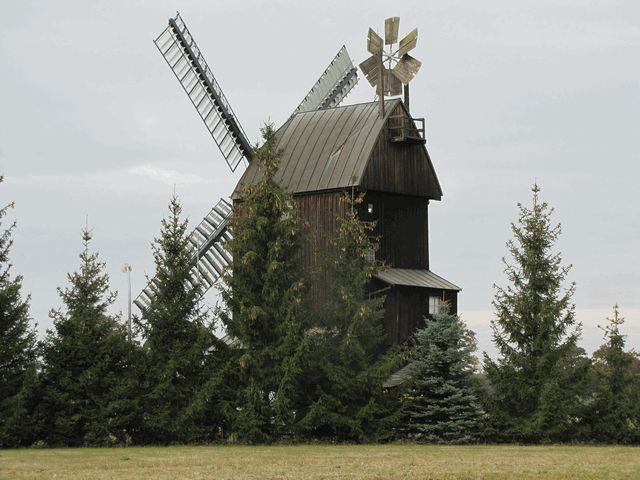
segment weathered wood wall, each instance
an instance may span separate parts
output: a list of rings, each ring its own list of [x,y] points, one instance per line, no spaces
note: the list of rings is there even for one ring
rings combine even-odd
[[[325,267],[327,261],[332,255],[331,242],[336,236],[338,225],[338,218],[346,218],[347,206],[344,200],[344,191],[334,191],[304,195],[294,196],[300,216],[303,222],[303,231],[304,241],[300,255],[303,268],[311,281],[309,296],[312,306],[318,310],[326,300],[327,290],[326,286],[330,280]]]
[[[425,319],[429,317],[428,310],[428,300],[430,296],[436,296],[448,302],[452,313],[457,314],[457,292],[441,290],[401,286],[391,288],[382,294],[386,295],[384,325],[388,345],[401,343],[405,341],[419,328],[423,327]],[[384,288],[384,283],[378,281],[374,282],[378,288]]]
[[[388,265],[399,268],[429,269],[428,220],[428,199],[421,197],[415,197],[374,192],[367,192],[364,202],[360,208],[360,214],[363,219],[376,221],[375,236],[379,238],[379,249],[377,257]],[[373,213],[367,213],[369,203],[373,208]]]

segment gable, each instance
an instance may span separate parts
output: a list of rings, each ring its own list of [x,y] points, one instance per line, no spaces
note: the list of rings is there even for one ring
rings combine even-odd
[[[391,137],[391,132],[389,128],[384,128],[380,134],[372,150],[365,168],[360,177],[360,186],[365,190],[377,191],[424,197],[435,200],[441,200],[442,190],[429,155],[424,143],[410,142],[392,142]],[[415,125],[401,102],[394,107],[392,114],[395,118],[404,117]]]

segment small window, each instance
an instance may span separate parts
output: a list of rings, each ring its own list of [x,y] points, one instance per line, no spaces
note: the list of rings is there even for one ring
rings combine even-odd
[[[440,307],[440,303],[441,301],[439,297],[434,296],[430,296],[429,299],[429,308],[428,312],[430,315],[434,315],[438,313],[439,313]]]
[[[375,250],[372,249],[367,252],[366,257],[365,257],[368,262],[374,263],[376,259],[375,254]]]
[[[368,203],[367,208],[367,213],[369,214],[373,214],[374,212],[374,207],[373,203]]]

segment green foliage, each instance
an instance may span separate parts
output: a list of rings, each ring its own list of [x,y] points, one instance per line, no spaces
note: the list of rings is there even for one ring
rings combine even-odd
[[[588,362],[575,344],[580,335],[580,325],[574,318],[574,305],[570,302],[576,286],[562,287],[571,266],[562,266],[560,254],[552,252],[553,246],[561,231],[560,224],[552,226],[550,217],[553,211],[545,202],[540,202],[538,196],[540,188],[534,184],[532,205],[530,209],[518,204],[520,215],[518,224],[512,224],[514,239],[506,243],[514,263],[504,260],[506,276],[509,282],[507,288],[497,287],[493,304],[496,311],[496,319],[492,321],[493,339],[500,356],[495,362],[485,354],[485,368],[491,391],[486,405],[491,416],[494,438],[509,441],[537,442],[542,441],[567,441],[571,433]]]
[[[169,203],[169,215],[161,221],[160,237],[155,240],[154,250],[155,272],[154,280],[156,289],[154,297],[137,322],[141,330],[146,356],[144,410],[142,441],[146,443],[156,443],[197,442],[214,440],[224,425],[225,393],[222,380],[226,372],[219,366],[227,353],[226,346],[215,338],[205,312],[199,307],[200,289],[188,283],[194,260],[187,233],[188,221],[181,219],[182,207],[177,197],[173,196]]]
[[[16,225],[12,222],[0,235],[0,448],[27,445],[33,441],[33,430],[29,414],[28,403],[33,390],[36,364],[36,339],[29,312],[29,297],[22,298],[22,276],[12,277],[9,256],[10,249],[13,243],[12,235]],[[0,227],[8,211],[14,207],[12,203],[0,208]],[[0,177],[0,184],[4,177]]]
[[[434,315],[433,319],[426,319],[425,326],[415,333],[416,345],[411,365],[411,378],[410,385],[405,394],[405,407],[406,423],[402,428],[410,438],[427,443],[469,443],[477,441],[481,430],[482,416],[478,395],[478,387],[472,354],[476,346],[473,332],[469,331],[459,317],[448,312],[446,306],[442,311]]]
[[[389,417],[397,408],[392,399],[383,395],[381,385],[398,363],[394,355],[385,356],[383,350],[384,333],[382,327],[384,297],[369,298],[368,289],[371,278],[380,267],[379,263],[367,259],[370,250],[377,248],[370,236],[375,224],[358,219],[357,207],[364,197],[344,195],[347,209],[345,218],[338,217],[338,227],[331,251],[332,256],[327,268],[329,280],[326,310],[315,327],[307,332],[308,357],[304,376],[308,385],[306,406],[300,413],[301,418],[297,426],[302,437],[342,441],[358,441],[388,439],[391,430]]]
[[[640,359],[637,353],[625,351],[625,336],[619,331],[624,322],[624,318],[619,315],[618,305],[614,305],[613,310],[613,318],[607,318],[608,324],[603,329],[605,342],[593,355],[593,371],[595,387],[592,401],[588,407],[584,422],[589,428],[585,438],[602,443],[636,443],[640,441],[640,408],[638,402],[640,398]]]
[[[243,187],[242,200],[231,222],[233,238],[227,245],[234,262],[224,276],[224,285],[220,292],[227,309],[219,312],[229,334],[240,343],[242,351],[235,360],[240,374],[239,393],[239,410],[234,423],[235,436],[242,442],[265,442],[290,433],[294,415],[298,387],[303,331],[302,301],[305,287],[297,257],[300,247],[300,224],[292,196],[281,188],[274,180],[279,161],[279,152],[275,151],[276,139],[272,125],[265,125],[262,130],[264,144],[256,150],[256,161],[260,164],[261,180]]]
[[[105,264],[99,261],[98,254],[89,252],[91,233],[85,229],[82,236],[84,248],[80,256],[80,270],[68,275],[69,287],[58,290],[64,305],[64,310],[52,310],[50,314],[54,322],[54,329],[48,331],[42,347],[43,353],[41,402],[39,406],[40,425],[42,438],[50,445],[100,445],[125,444],[129,442],[136,413],[136,404],[133,392],[135,385],[131,364],[132,349],[126,338],[126,331],[116,320],[107,315],[107,309],[114,302],[115,294],[109,291],[109,277],[104,272]]]

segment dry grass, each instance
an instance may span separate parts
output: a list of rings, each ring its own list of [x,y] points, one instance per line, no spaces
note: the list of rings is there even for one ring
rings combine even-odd
[[[513,446],[484,446],[452,447],[405,445],[382,445],[378,446],[287,446],[243,447],[239,446],[95,449],[44,449],[0,451],[0,479],[37,479],[42,478],[99,480],[104,479],[377,479],[572,479],[640,479],[640,449],[632,447],[592,447],[570,446],[529,447]]]

